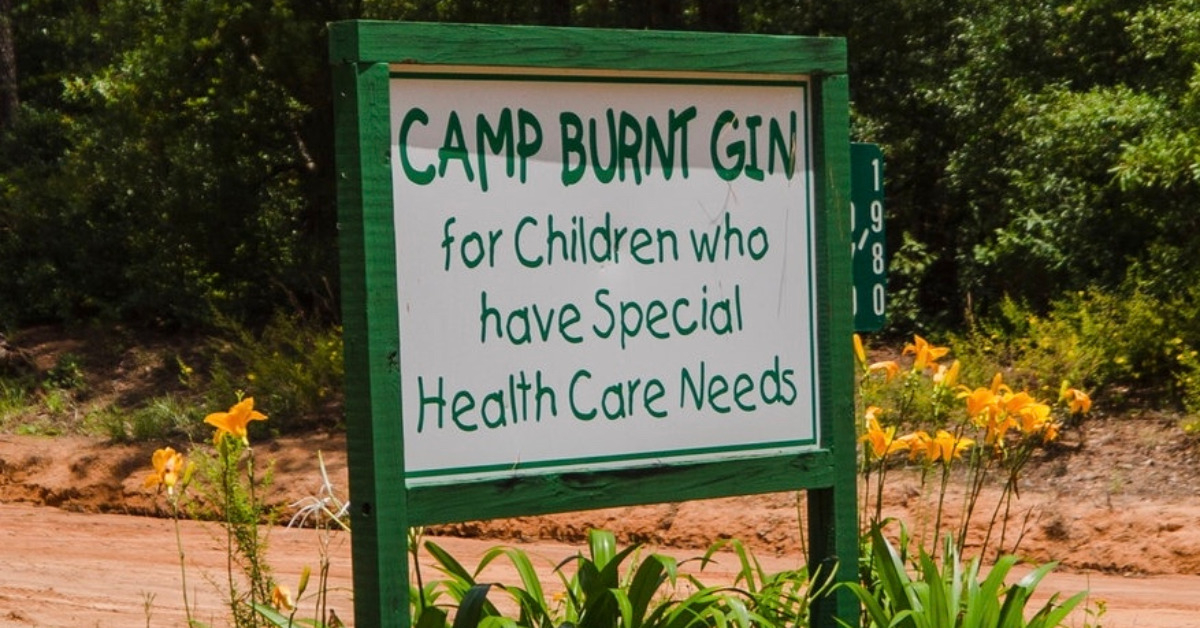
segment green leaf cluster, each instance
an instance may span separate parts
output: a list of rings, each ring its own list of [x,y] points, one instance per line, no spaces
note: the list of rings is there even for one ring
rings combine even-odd
[[[821,590],[812,588],[805,570],[768,574],[739,542],[731,545],[742,569],[733,584],[727,587],[706,586],[694,575],[680,571],[681,563],[666,555],[652,554],[643,558],[636,544],[619,550],[613,534],[595,529],[588,534],[588,552],[565,560],[554,569],[563,591],[548,597],[529,556],[518,548],[496,547],[485,553],[475,571],[469,571],[441,547],[428,541],[424,545],[445,577],[412,590],[414,625],[420,628],[528,627],[533,628],[679,628],[808,625],[808,601]],[[520,584],[493,584],[478,579],[485,568],[501,557],[509,561],[519,575]],[[504,592],[519,610],[516,617],[505,616],[487,596],[493,590]],[[715,545],[700,561],[706,566],[725,544]],[[440,601],[448,597],[448,606]],[[453,607],[454,620],[449,619]]]
[[[1013,585],[1004,583],[1018,561],[1014,556],[1003,556],[983,577],[979,557],[964,563],[952,543],[946,543],[941,565],[921,548],[915,561],[916,573],[910,576],[905,559],[876,526],[870,536],[870,563],[873,580],[867,584],[845,583],[865,608],[863,626],[873,628],[1056,628],[1086,597],[1086,592],[1079,593],[1060,603],[1056,594],[1039,608],[1029,608],[1031,597],[1040,583],[1057,564],[1049,563],[1035,568]],[[856,626],[844,620],[839,620],[846,627]]]

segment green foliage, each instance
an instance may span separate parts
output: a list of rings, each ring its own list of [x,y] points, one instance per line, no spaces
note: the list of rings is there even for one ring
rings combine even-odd
[[[1010,298],[1002,301],[996,315],[975,321],[970,331],[953,342],[956,354],[963,358],[964,365],[983,365],[985,369],[1008,372],[1011,380],[1045,393],[1055,390],[1064,379],[1081,388],[1103,392],[1113,402],[1136,400],[1165,409],[1182,408],[1190,412],[1200,411],[1200,367],[1194,353],[1200,346],[1200,287],[1191,286],[1166,295],[1151,292],[1138,280],[1115,290],[1094,289],[1075,293],[1054,301],[1044,316]]]
[[[270,566],[266,561],[267,539],[260,531],[261,524],[271,524],[276,516],[265,504],[262,498],[274,479],[269,468],[265,474],[256,475],[253,449],[238,439],[223,435],[218,441],[215,454],[200,450],[191,451],[196,473],[203,480],[197,483],[196,491],[200,499],[190,504],[196,515],[221,521],[226,533],[226,552],[228,557],[227,592],[230,611],[236,626],[257,625],[255,606],[271,599],[273,584]]]
[[[1057,595],[1029,614],[1030,598],[1046,575],[1056,566],[1055,562],[1040,566],[1011,586],[1004,581],[1018,560],[1012,556],[1001,557],[984,577],[978,556],[964,564],[953,543],[946,542],[941,566],[922,548],[914,564],[916,569],[915,578],[911,576],[899,552],[876,526],[870,534],[870,560],[872,580],[867,584],[845,583],[865,607],[865,626],[883,628],[1056,628],[1086,596],[1086,592],[1079,593],[1060,603]],[[845,627],[855,626],[843,619],[838,620]]]
[[[10,418],[24,411],[29,405],[30,394],[27,386],[17,381],[0,378],[0,426],[6,426]]]
[[[272,408],[272,428],[283,431],[318,425],[329,427],[337,424],[341,414],[331,410],[339,400],[344,374],[340,330],[297,317],[276,314],[260,333],[230,321],[223,322],[224,337],[212,343],[213,354],[210,379],[205,393],[211,405],[219,406],[223,400],[243,395],[255,398],[261,406]]]
[[[50,387],[69,391],[83,389],[85,382],[85,375],[79,357],[71,353],[64,353],[58,357],[55,365],[46,373],[45,382]]]
[[[1178,229],[1191,229],[1192,216],[1161,213],[1169,207],[1153,194],[1127,192],[1114,182],[1111,173],[1117,166],[1122,144],[1133,140],[1163,118],[1162,105],[1156,98],[1123,87],[1101,88],[1082,93],[1055,86],[1039,94],[1025,95],[1012,104],[1009,130],[1014,144],[994,166],[1008,186],[997,214],[1004,220],[975,247],[970,284],[979,294],[1020,294],[1022,299],[1043,308],[1066,291],[1093,284],[1114,287],[1122,283],[1129,265],[1148,245]]]
[[[1010,298],[1001,301],[994,316],[974,321],[966,333],[952,338],[951,343],[955,353],[963,362],[963,378],[973,381],[985,381],[991,374],[1002,372],[1016,385],[1046,394],[1057,394],[1061,382],[1065,380],[1077,386],[1092,389],[1105,380],[1102,374],[1110,360],[1087,334],[1094,333],[1095,318],[1091,313],[1074,307],[1083,297],[1063,300],[1051,315],[1039,316],[1031,309]]]
[[[1155,63],[1159,71],[1146,76],[1148,87],[1160,94],[1165,106],[1166,117],[1146,134],[1125,146],[1125,152],[1116,172],[1122,185],[1128,187],[1162,188],[1181,191],[1194,191],[1200,182],[1200,97],[1200,32],[1200,3],[1195,0],[1181,0],[1174,2],[1154,3],[1142,8],[1131,19],[1130,34],[1149,61]]]
[[[170,394],[150,399],[139,407],[129,410],[114,406],[96,411],[89,421],[92,430],[100,432],[115,442],[139,442],[179,438],[195,439],[200,437],[203,417],[195,405],[183,398]]]
[[[930,303],[924,302],[929,294],[927,282],[940,282],[945,283],[945,279],[937,277],[930,272],[937,257],[930,249],[928,245],[917,239],[910,233],[903,233],[899,248],[894,250],[889,259],[888,274],[887,316],[892,327],[901,327],[922,319]]]
[[[342,3],[116,2],[95,9],[40,6],[68,25],[61,41],[21,30],[18,47],[39,49],[43,55],[19,56],[36,75],[21,73],[23,89],[35,90],[34,80],[55,77],[58,94],[40,92],[18,128],[0,140],[0,154],[12,155],[0,178],[1,266],[20,270],[0,279],[0,303],[13,303],[19,293],[34,297],[7,314],[16,320],[71,319],[99,314],[150,323],[206,322],[214,309],[256,317],[294,297],[310,307],[331,293],[326,280],[333,276],[334,231],[328,77],[322,38],[326,21],[348,16]],[[46,1],[21,3],[30,10]],[[78,48],[85,53],[78,59],[68,56]],[[49,56],[66,51],[64,60]]]
[[[675,559],[655,553],[642,559],[637,545],[619,549],[612,533],[593,530],[588,535],[588,556],[580,554],[555,568],[564,591],[559,595],[547,597],[529,557],[517,548],[495,547],[484,555],[475,571],[469,571],[438,545],[428,541],[423,546],[434,558],[445,579],[415,588],[411,596],[415,626],[432,628],[490,626],[606,628],[620,626],[625,628],[808,625],[808,604],[812,596],[821,593],[821,587],[813,588],[802,570],[768,575],[742,545],[733,543],[734,554],[742,567],[732,587],[706,587],[695,576],[682,574]],[[500,557],[509,561],[519,576],[520,584],[493,584],[478,582],[483,569]],[[507,593],[520,610],[517,618],[505,617],[486,596],[493,588]],[[445,596],[457,607],[453,624],[448,621],[449,614],[437,600]],[[711,548],[701,561],[707,565],[724,543]],[[571,565],[575,570],[569,576],[565,569]]]
[[[793,626],[803,628],[811,625],[809,612],[811,601],[829,593],[833,585],[831,579],[820,573],[809,574],[807,569],[788,570],[774,573],[765,571],[755,556],[737,539],[714,543],[701,560],[707,566],[719,550],[729,549],[737,560],[740,568],[731,586],[745,594],[750,601],[749,605],[766,626]]]

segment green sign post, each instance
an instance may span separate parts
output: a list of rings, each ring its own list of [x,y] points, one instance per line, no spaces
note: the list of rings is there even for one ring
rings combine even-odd
[[[798,489],[808,490],[811,567],[845,580],[856,578],[855,429],[853,425],[849,238],[850,159],[845,47],[840,39],[374,22],[332,25],[342,267],[356,621],[359,626],[409,627],[407,528],[418,525]],[[837,616],[856,617],[857,604],[841,591],[815,602],[816,625],[833,627]]]
[[[854,326],[856,331],[878,331],[885,323],[887,270],[885,242],[884,165],[882,152],[877,144],[851,143],[851,253],[853,261],[853,304]]]

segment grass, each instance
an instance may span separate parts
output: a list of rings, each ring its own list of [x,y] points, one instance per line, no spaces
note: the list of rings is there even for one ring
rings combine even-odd
[[[0,373],[0,432],[31,434],[73,434],[103,437],[120,443],[195,437],[202,418],[241,395],[258,397],[260,405],[271,408],[274,420],[272,432],[292,432],[315,428],[341,428],[342,373],[340,328],[296,317],[278,316],[257,330],[228,321],[205,337],[164,337],[146,333],[141,339],[128,330],[42,331],[32,335],[27,348],[39,363],[53,362],[53,366],[37,371],[31,368],[18,373]]]

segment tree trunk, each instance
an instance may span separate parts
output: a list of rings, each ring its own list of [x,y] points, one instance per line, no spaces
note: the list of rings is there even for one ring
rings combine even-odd
[[[0,0],[0,131],[11,129],[16,122],[19,106],[15,49],[11,16],[12,12],[12,0]]]

